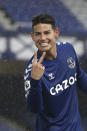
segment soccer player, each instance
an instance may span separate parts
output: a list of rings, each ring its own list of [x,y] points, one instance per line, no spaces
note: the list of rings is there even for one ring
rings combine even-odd
[[[87,92],[87,75],[79,66],[77,57],[74,49],[70,43],[66,42],[60,42],[56,43],[56,39],[58,38],[59,34],[59,29],[57,29],[55,21],[53,17],[48,14],[40,14],[36,16],[35,16],[32,21],[32,31],[31,36],[35,44],[38,49],[29,61],[25,70],[24,78],[25,84],[25,94],[29,110],[37,114],[36,126],[35,131],[82,131],[82,129],[80,115],[78,107],[78,100],[77,91],[76,91],[78,87],[84,91]]]

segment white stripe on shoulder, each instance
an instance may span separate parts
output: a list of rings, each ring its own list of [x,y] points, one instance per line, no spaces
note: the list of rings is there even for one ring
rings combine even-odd
[[[68,43],[66,42],[57,42],[58,45],[64,44],[64,45]]]
[[[58,42],[56,43],[59,45],[62,43]]]
[[[67,42],[63,42],[63,44],[67,44]]]

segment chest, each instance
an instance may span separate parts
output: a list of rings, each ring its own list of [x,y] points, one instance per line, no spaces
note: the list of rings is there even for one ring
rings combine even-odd
[[[64,92],[69,90],[72,86],[73,87],[77,80],[76,65],[75,58],[70,56],[65,56],[60,58],[62,59],[60,60],[58,60],[54,63],[49,64],[49,62],[45,69],[45,71],[42,79],[43,83],[43,90],[45,91],[45,95],[46,93],[52,95],[52,96],[59,95]]]

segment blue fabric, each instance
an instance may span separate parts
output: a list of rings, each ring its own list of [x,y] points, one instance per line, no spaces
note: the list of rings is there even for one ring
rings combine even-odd
[[[25,82],[25,91],[28,108],[33,112],[37,113],[38,115],[36,123],[36,131],[82,131],[80,116],[78,106],[78,101],[77,92],[76,90],[78,87],[86,92],[87,92],[87,76],[82,70],[79,66],[77,57],[75,52],[71,44],[67,43],[61,43],[63,42],[56,44],[57,48],[57,56],[54,60],[50,60],[44,59],[45,60],[41,63],[45,66],[45,71],[43,77],[39,80],[37,80],[31,79],[31,72],[33,56],[27,65],[24,76]],[[29,86],[26,87],[26,82],[29,82]],[[40,58],[39,51],[38,52],[38,59]]]

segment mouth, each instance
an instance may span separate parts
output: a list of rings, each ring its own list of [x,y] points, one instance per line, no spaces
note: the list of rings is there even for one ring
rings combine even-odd
[[[49,44],[47,43],[40,43],[41,46],[47,46]]]

